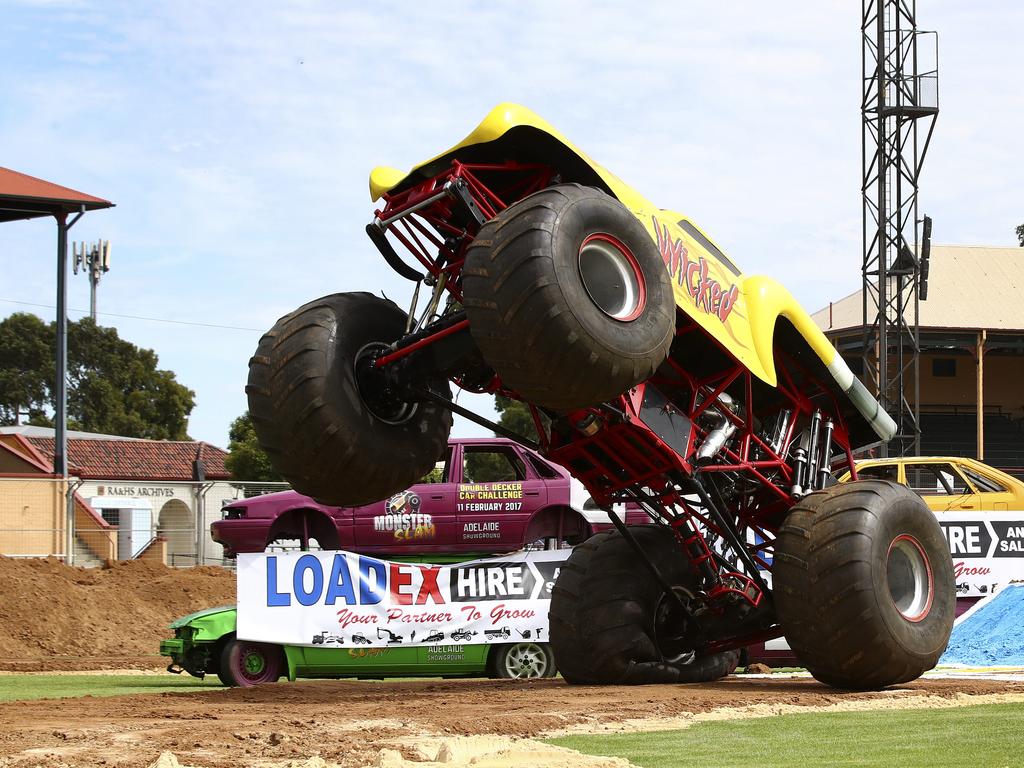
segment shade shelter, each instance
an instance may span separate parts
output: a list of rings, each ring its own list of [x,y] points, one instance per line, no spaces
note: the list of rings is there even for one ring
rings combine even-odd
[[[67,419],[67,233],[86,211],[114,207],[112,202],[6,168],[0,166],[0,222],[46,217],[53,217],[57,225],[57,293],[55,439],[53,463],[54,472],[66,480],[68,476],[66,427]],[[70,564],[73,555],[73,508],[69,505],[66,558]]]

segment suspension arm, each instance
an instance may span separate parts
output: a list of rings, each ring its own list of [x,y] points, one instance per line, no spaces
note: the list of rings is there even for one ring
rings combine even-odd
[[[694,475],[690,480],[691,485],[698,495],[702,503],[720,530],[722,536],[726,539],[746,568],[749,576],[764,594],[770,594],[769,589],[761,576],[756,564],[738,535],[734,527],[726,518],[715,502],[710,497],[699,475]]]
[[[421,399],[433,402],[475,423],[490,429],[496,434],[514,441],[533,450],[539,450],[540,446],[537,442],[521,435],[497,423],[483,417],[426,388],[420,388],[415,392]]]

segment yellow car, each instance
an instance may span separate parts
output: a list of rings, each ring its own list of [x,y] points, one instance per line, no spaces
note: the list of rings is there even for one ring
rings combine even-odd
[[[906,457],[862,461],[856,463],[858,479],[887,479],[907,485],[921,496],[931,510],[938,512],[949,511],[973,511],[1024,510],[1024,483],[1001,471],[976,460],[962,457]],[[843,483],[851,478],[848,471],[838,479]]]

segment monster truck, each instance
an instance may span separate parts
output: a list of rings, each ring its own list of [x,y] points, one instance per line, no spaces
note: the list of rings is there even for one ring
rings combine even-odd
[[[746,277],[702,229],[681,213],[657,207],[591,159],[546,121],[524,107],[503,103],[458,145],[407,171],[379,167],[370,174],[371,198],[381,202],[365,231],[390,267],[413,283],[408,310],[369,293],[338,293],[311,302],[282,318],[261,340],[251,362],[246,390],[260,443],[295,489],[326,504],[358,505],[386,498],[421,478],[444,451],[454,412],[489,426],[570,470],[602,509],[630,501],[642,506],[652,523],[629,527],[612,515],[615,531],[599,533],[576,548],[557,579],[550,610],[551,644],[564,678],[574,683],[643,683],[710,680],[731,672],[744,645],[783,635],[814,677],[837,688],[874,689],[914,679],[935,664],[948,641],[954,610],[952,566],[936,521],[918,497],[901,485],[878,479],[857,481],[852,449],[894,436],[895,425],[787,290],[767,277]],[[516,435],[454,402],[450,384],[471,392],[499,394],[528,404],[536,435]],[[855,480],[833,485],[832,472],[848,469]]]

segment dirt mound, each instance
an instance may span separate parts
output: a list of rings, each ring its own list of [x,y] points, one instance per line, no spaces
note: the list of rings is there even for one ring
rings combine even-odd
[[[201,609],[235,602],[235,573],[217,566],[180,569],[139,561],[120,561],[99,569],[70,568],[57,559],[14,559],[0,556],[0,577],[4,598],[0,602],[0,669],[84,669],[98,666],[161,665],[158,649],[160,639],[170,636],[167,626],[174,618]]]

